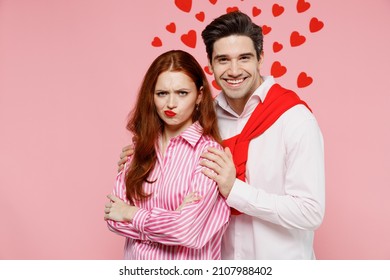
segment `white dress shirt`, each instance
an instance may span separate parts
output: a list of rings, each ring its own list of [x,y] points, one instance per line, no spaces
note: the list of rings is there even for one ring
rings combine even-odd
[[[222,259],[315,259],[313,248],[314,231],[322,223],[325,206],[325,184],[323,139],[320,129],[314,116],[304,105],[296,105],[287,111],[264,133],[250,142],[246,170],[246,183],[237,178],[227,200],[228,205],[244,213],[237,216],[232,216],[229,226],[223,237],[222,248]],[[264,77],[264,81],[249,99],[241,115],[237,115],[230,107],[222,93],[216,97],[216,106],[220,130],[223,140],[239,134],[259,102],[264,100],[270,88],[276,82],[272,76]]]

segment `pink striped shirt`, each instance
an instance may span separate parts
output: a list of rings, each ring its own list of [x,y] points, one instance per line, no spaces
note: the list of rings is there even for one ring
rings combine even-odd
[[[118,234],[126,237],[124,252],[124,259],[159,259],[164,260],[221,259],[221,238],[226,229],[230,215],[230,210],[225,201],[220,195],[215,182],[202,174],[199,163],[201,154],[209,147],[215,147],[221,149],[221,146],[208,136],[202,135],[202,128],[197,121],[178,136],[170,140],[163,158],[156,145],[157,159],[155,166],[148,179],[152,181],[158,179],[152,184],[145,182],[144,187],[146,193],[152,193],[151,197],[145,201],[135,203],[139,209],[131,222],[116,222],[111,220],[107,221],[109,229]],[[125,176],[122,172],[118,174],[114,194],[128,203],[126,197]],[[186,206],[180,211],[176,211],[183,201],[185,196],[195,190],[203,198],[199,201]]]

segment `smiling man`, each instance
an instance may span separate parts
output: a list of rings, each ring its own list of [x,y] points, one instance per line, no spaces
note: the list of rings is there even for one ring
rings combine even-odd
[[[209,168],[204,170],[205,174],[217,182],[221,193],[231,208],[232,216],[229,226],[223,237],[222,259],[316,259],[313,248],[314,232],[322,223],[325,205],[325,184],[323,139],[319,126],[309,107],[293,92],[282,87],[276,83],[273,77],[260,75],[262,62],[264,58],[262,29],[245,14],[241,12],[233,12],[221,16],[210,23],[202,33],[209,62],[209,67],[222,91],[216,98],[216,108],[221,136],[224,141],[225,151],[211,149],[202,156],[206,159],[201,164]]]

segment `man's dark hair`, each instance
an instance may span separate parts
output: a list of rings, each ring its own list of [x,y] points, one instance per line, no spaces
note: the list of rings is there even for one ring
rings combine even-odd
[[[260,55],[263,49],[263,37],[262,28],[254,23],[248,15],[239,11],[229,13],[225,14],[213,20],[202,32],[202,37],[205,44],[208,58],[211,64],[214,43],[219,39],[233,35],[247,36],[253,41],[254,47],[256,51],[257,59],[260,59]]]

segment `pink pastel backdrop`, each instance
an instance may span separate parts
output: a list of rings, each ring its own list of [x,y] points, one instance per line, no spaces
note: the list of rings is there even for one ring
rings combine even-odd
[[[138,86],[148,65],[161,52],[174,48],[184,49],[194,54],[205,67],[207,62],[200,32],[207,23],[230,8],[238,7],[260,24],[273,28],[265,37],[265,60],[262,74],[269,74],[274,61],[280,62],[288,71],[277,79],[283,85],[297,91],[311,106],[322,128],[326,146],[326,216],[323,224],[316,234],[315,247],[318,259],[390,259],[390,159],[389,98],[390,0],[356,1],[330,1],[308,0],[311,8],[298,14],[295,0],[253,1],[247,0],[194,0],[189,12],[179,10],[174,1],[86,0],[0,0],[0,200],[1,214],[0,239],[0,259],[121,259],[123,239],[107,230],[103,217],[104,198],[113,186],[120,149],[129,142],[129,134],[125,131],[126,116],[133,104]],[[197,31],[195,47],[187,47],[180,38],[190,30]],[[290,33],[297,31],[307,39],[301,46],[290,46]],[[302,71],[314,80],[310,85],[301,88],[297,87],[297,77]],[[309,21],[314,17],[325,25],[315,32],[310,31]],[[272,5],[276,3],[284,7],[283,13],[277,17],[272,14]],[[162,43],[160,47],[152,47],[153,38],[158,36]],[[283,45],[283,50],[276,52],[272,49],[275,41]],[[171,22],[175,23],[175,32],[165,29]],[[262,12],[255,17],[252,13],[254,6]]]

